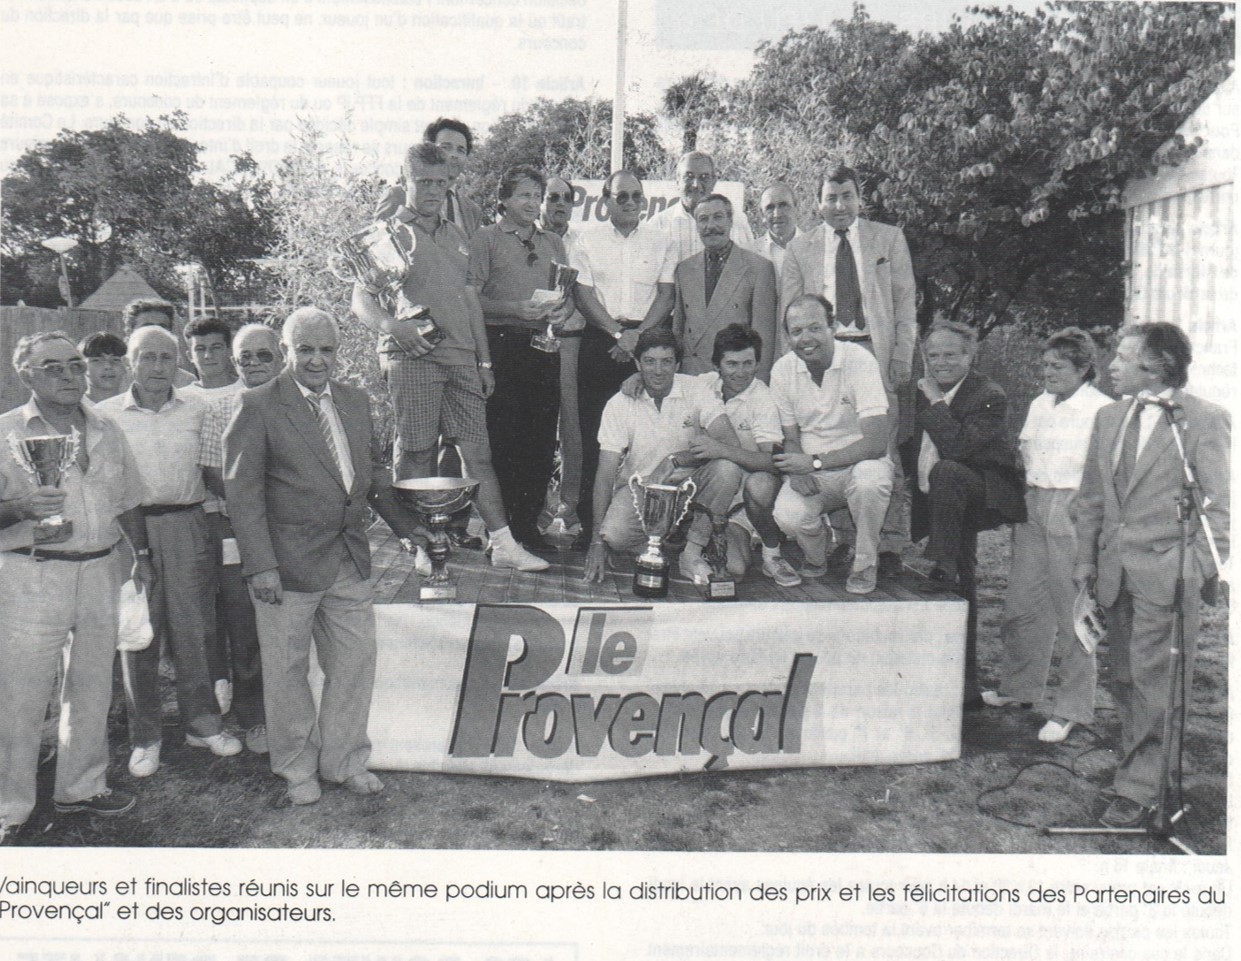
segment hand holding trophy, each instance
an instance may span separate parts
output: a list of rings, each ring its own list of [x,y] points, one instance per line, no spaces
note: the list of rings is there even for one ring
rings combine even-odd
[[[37,486],[58,488],[65,472],[75,462],[80,444],[80,435],[75,428],[69,435],[53,435],[19,438],[14,434],[10,434],[8,439],[15,461],[30,474]],[[57,514],[34,523],[34,546],[61,543],[69,539],[73,532],[73,522]]]
[[[560,343],[556,336],[556,329],[568,316],[567,303],[578,275],[578,270],[553,261],[549,266],[548,287],[534,291],[534,298],[556,303],[552,310],[546,331],[532,335],[531,344],[534,348],[547,353],[557,353],[560,349]],[[556,323],[557,318],[561,323]]]

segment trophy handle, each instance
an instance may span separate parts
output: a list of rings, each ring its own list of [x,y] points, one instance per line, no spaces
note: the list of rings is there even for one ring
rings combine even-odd
[[[628,482],[635,509],[639,518],[643,517],[643,500],[640,493],[642,486],[642,478],[635,472],[630,478]]]
[[[673,525],[674,529],[680,525],[688,513],[694,497],[698,491],[698,486],[690,475],[678,487],[678,493],[677,504],[679,508]]]

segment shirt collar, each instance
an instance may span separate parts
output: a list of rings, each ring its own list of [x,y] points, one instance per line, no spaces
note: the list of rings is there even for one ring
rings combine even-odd
[[[682,377],[687,375],[675,374],[673,384],[671,390],[663,399],[682,398],[684,394]],[[654,400],[643,386],[640,398],[648,400],[653,406]]]
[[[517,235],[521,228],[506,217],[502,217],[497,226],[501,232]],[[543,229],[537,220],[533,225],[533,230],[530,238],[532,241],[534,237],[543,233]]]
[[[796,239],[801,233],[800,229],[795,227],[794,232],[786,243],[782,245],[769,230],[766,236],[767,242],[773,247],[781,249],[787,249],[789,243]]]
[[[330,379],[326,384],[323,391],[318,394],[303,385],[295,378],[291,378],[303,397],[312,402],[319,404],[322,397],[327,397],[332,400],[331,384]]]
[[[141,406],[136,393],[136,384],[132,384],[121,396],[124,398],[121,409],[137,409],[150,410]],[[176,387],[171,387],[170,392],[170,397],[155,413],[174,406],[178,406],[185,403]]]
[[[845,237],[850,240],[851,245],[855,241],[858,235],[857,230],[858,220],[856,219],[846,228],[844,228]],[[841,239],[836,232],[837,229],[829,225],[825,225],[830,235],[839,241]]]
[[[1097,391],[1092,382],[1086,381],[1075,390],[1073,394],[1056,404],[1054,401],[1054,396],[1049,394],[1052,398],[1053,407],[1058,408],[1066,408],[1071,410],[1075,410],[1086,406],[1087,398],[1089,398],[1092,390]]]
[[[708,260],[713,260],[721,264],[725,262],[732,250],[733,242],[730,240],[727,245],[720,249],[718,252],[704,247],[704,251]]]
[[[700,378],[722,402],[730,402],[724,400],[724,396],[722,376],[716,371],[711,371],[701,374]],[[760,382],[756,376],[744,390],[729,400],[743,399],[756,390],[756,385]]]

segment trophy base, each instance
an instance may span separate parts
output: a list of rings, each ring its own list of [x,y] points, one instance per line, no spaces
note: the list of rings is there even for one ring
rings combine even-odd
[[[537,333],[531,338],[531,346],[539,351],[550,354],[557,353],[562,349],[559,341],[556,337],[545,334]]]
[[[457,600],[457,589],[455,584],[424,584],[419,589],[419,601]]]
[[[71,538],[73,531],[73,521],[62,518],[48,518],[37,523],[33,530],[33,541],[35,546],[50,544],[63,543]]]
[[[733,601],[737,600],[736,582],[730,579],[718,579],[711,578],[703,588],[704,599],[708,601]]]
[[[639,560],[635,567],[633,585],[633,592],[636,596],[650,598],[659,598],[666,597],[669,589],[669,576],[667,564],[657,567],[645,564]]]

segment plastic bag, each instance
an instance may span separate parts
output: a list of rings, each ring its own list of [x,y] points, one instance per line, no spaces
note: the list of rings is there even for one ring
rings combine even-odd
[[[145,593],[138,590],[134,581],[130,578],[121,585],[118,613],[119,617],[117,650],[134,652],[146,649],[152,641],[154,634],[150,619],[148,604]]]

